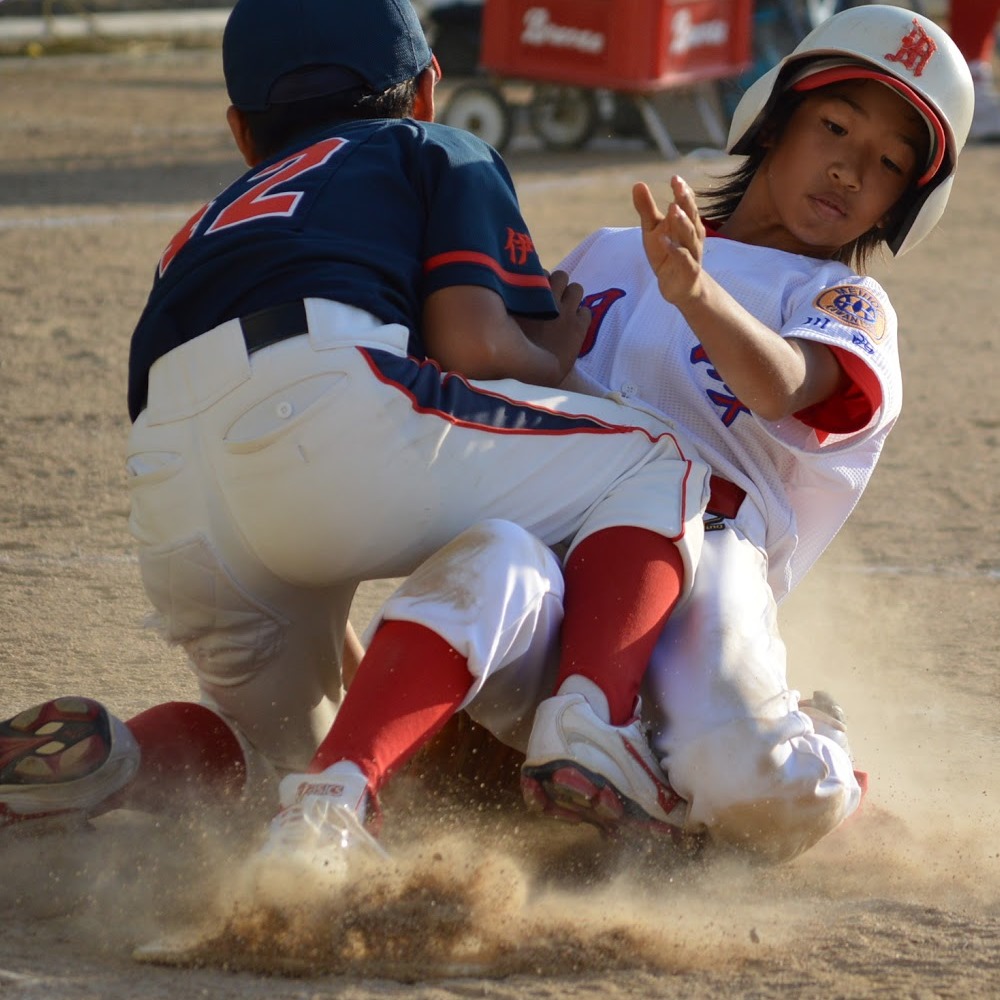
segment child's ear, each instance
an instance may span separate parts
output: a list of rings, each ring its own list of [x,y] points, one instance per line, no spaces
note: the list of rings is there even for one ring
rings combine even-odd
[[[436,114],[435,101],[435,89],[440,76],[440,70],[435,57],[431,65],[417,78],[417,91],[415,95],[412,116],[415,120],[433,122]]]

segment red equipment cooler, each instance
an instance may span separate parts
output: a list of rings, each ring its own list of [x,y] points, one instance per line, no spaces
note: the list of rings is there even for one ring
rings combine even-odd
[[[751,66],[751,29],[753,0],[485,0],[480,59],[483,68],[502,76],[582,87],[642,93],[740,74]]]

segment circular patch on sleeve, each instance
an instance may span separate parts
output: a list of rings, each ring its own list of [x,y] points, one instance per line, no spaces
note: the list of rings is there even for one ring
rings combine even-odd
[[[874,294],[864,287],[852,285],[843,285],[824,290],[815,300],[814,307],[845,325],[863,331],[871,340],[878,342],[884,337],[886,329],[886,316],[882,304]]]

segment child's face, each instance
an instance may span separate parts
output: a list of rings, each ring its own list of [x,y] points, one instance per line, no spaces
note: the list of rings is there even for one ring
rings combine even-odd
[[[829,257],[873,227],[884,224],[891,208],[913,185],[926,163],[929,140],[927,127],[922,118],[903,97],[879,81],[864,79],[840,82],[807,94],[766,156],[755,179],[757,206],[773,216],[775,244],[787,240],[780,248],[819,257]]]

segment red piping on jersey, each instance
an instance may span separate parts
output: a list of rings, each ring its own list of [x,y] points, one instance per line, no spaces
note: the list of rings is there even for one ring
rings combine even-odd
[[[527,429],[505,428],[463,420],[446,411],[421,405],[414,394],[398,382],[385,376],[366,348],[357,347],[373,375],[382,384],[393,387],[409,398],[414,411],[437,416],[456,426],[471,428],[494,434],[508,434],[558,436],[573,434],[608,434],[641,432],[653,443],[665,438],[673,442],[680,460],[684,465],[683,484],[681,494],[681,532],[675,536],[663,536],[675,542],[684,536],[684,525],[687,520],[687,489],[692,469],[692,461],[685,457],[677,439],[672,433],[668,432],[655,436],[644,428],[632,425],[618,425],[610,424],[590,414],[570,414],[509,397],[474,386],[463,376],[450,372],[444,375],[445,379],[457,378],[474,393],[515,405],[566,418],[586,419],[600,425],[592,429],[577,428],[558,431],[552,430],[546,431]],[[441,371],[439,364],[431,358],[421,362],[413,359],[416,364],[430,365]]]
[[[515,286],[525,287],[550,288],[549,279],[543,275],[524,275],[506,270],[493,258],[485,254],[468,251],[454,251],[436,255],[425,261],[423,267],[425,274],[444,266],[455,264],[473,264],[487,267],[498,275],[505,283]]]

